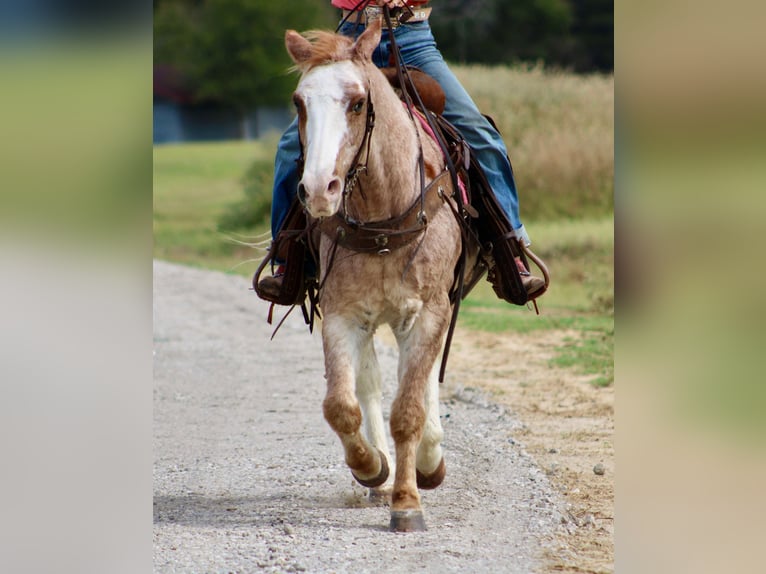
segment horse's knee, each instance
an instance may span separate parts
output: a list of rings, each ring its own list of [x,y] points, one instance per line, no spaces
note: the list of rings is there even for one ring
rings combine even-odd
[[[396,443],[403,442],[415,437],[420,437],[422,433],[425,420],[425,410],[422,404],[415,401],[404,401],[396,400],[392,406],[390,422],[391,435]]]
[[[354,400],[346,399],[331,395],[326,398],[323,403],[323,410],[325,418],[332,429],[337,433],[349,435],[357,432],[361,425],[362,421],[362,414],[359,404]]]

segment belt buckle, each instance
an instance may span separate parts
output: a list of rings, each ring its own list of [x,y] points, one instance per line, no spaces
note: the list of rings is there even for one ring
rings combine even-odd
[[[364,9],[365,17],[367,22],[382,18],[382,7],[375,5],[372,6],[366,6]]]
[[[373,5],[369,5],[364,8],[365,17],[367,25],[374,20],[383,19],[383,10],[381,6]],[[399,18],[391,17],[391,24],[392,28],[397,28],[400,23],[398,19]],[[383,27],[385,27],[387,23],[383,22]]]

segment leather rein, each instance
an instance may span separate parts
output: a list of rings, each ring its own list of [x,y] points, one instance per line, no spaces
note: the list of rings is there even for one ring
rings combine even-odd
[[[462,297],[466,263],[466,231],[460,216],[464,209],[460,193],[455,193],[451,196],[457,203],[457,210],[450,204],[444,190],[447,176],[451,181],[453,190],[458,190],[458,176],[447,147],[438,128],[428,113],[424,115],[440,147],[446,163],[444,171],[426,185],[425,180],[425,163],[418,122],[413,113],[414,105],[407,89],[402,89],[407,111],[413,124],[418,142],[419,158],[420,193],[410,207],[402,214],[383,221],[365,222],[356,221],[349,213],[348,202],[351,194],[359,184],[359,194],[365,199],[364,193],[359,181],[359,176],[366,171],[370,150],[370,142],[375,125],[375,113],[370,91],[368,89],[365,132],[344,181],[342,208],[336,215],[309,223],[308,233],[316,225],[333,243],[323,281],[318,285],[317,290],[321,291],[334,263],[338,246],[360,253],[376,253],[383,256],[410,243],[425,233],[430,218],[446,203],[457,219],[463,238],[456,280],[452,290],[453,311],[445,342],[439,377],[439,381],[443,383],[451,341]],[[403,62],[395,38],[389,9],[384,5],[383,13],[389,33],[390,42],[400,86],[414,85]],[[412,255],[403,272],[404,277],[418,251],[419,245]],[[302,147],[297,167],[302,171],[304,156]],[[420,106],[425,111],[424,105],[416,89],[413,90]],[[311,249],[316,260],[320,261],[313,245]],[[360,162],[366,147],[365,163]]]

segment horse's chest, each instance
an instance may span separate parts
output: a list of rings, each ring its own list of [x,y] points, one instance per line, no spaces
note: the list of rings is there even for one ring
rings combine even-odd
[[[391,302],[381,306],[367,306],[362,302],[358,302],[354,309],[348,309],[354,317],[356,323],[363,331],[374,332],[380,325],[388,324],[395,333],[404,333],[409,332],[420,316],[423,306],[422,300],[415,298],[405,298],[395,303]]]

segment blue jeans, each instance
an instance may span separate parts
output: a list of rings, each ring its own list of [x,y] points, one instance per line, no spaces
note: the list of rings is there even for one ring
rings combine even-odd
[[[507,215],[518,237],[530,242],[519,216],[518,197],[513,173],[505,145],[500,135],[482,115],[474,102],[447,65],[437,47],[427,21],[402,25],[395,29],[395,36],[404,64],[417,67],[437,80],[447,96],[444,117],[458,129],[470,146],[499,202]],[[298,181],[296,160],[300,153],[297,120],[294,120],[282,137],[277,148],[272,209],[272,236],[275,237],[296,194]],[[389,31],[384,29],[381,42],[373,55],[373,61],[379,67],[389,66],[390,50]],[[344,35],[356,37],[363,32],[364,27],[354,25],[352,17],[339,31]]]

